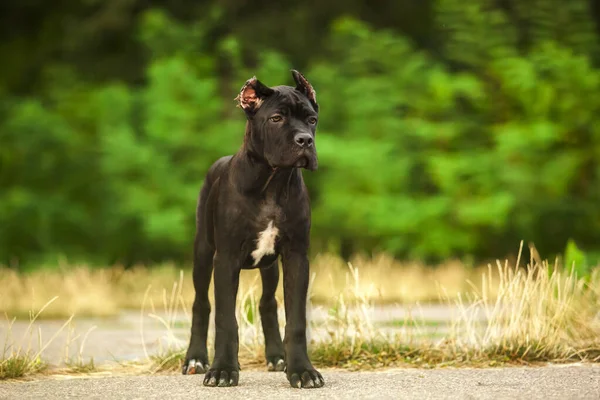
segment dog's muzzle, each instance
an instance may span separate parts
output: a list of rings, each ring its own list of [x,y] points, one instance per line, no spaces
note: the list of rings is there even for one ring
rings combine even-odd
[[[299,133],[294,136],[294,142],[300,149],[298,158],[294,164],[294,167],[307,169],[313,171],[317,169],[317,159],[316,152],[314,144],[314,140],[311,134],[303,132],[304,133]]]

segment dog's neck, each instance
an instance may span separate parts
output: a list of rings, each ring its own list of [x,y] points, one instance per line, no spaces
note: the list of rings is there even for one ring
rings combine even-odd
[[[301,173],[298,168],[288,167],[273,167],[268,162],[260,153],[260,149],[256,148],[252,145],[250,131],[250,124],[248,124],[243,145],[234,157],[233,161],[237,166],[236,170],[237,174],[233,177],[236,187],[245,194],[249,194],[261,196],[274,196],[278,197],[283,194],[287,194],[293,185],[299,182],[299,178]]]

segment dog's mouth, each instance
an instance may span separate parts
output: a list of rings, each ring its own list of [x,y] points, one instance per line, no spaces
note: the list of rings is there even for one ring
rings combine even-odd
[[[303,152],[300,156],[295,162],[293,166],[296,168],[303,168],[314,172],[317,168],[317,164],[318,164],[316,155],[312,152]]]

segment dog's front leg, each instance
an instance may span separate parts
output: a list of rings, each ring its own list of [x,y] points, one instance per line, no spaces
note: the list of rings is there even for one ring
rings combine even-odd
[[[235,314],[235,305],[239,282],[240,269],[235,260],[217,252],[214,257],[215,329],[215,354],[213,362],[209,370],[205,375],[204,386],[238,386],[239,370],[238,353],[239,347],[238,326]]]
[[[287,378],[293,388],[307,388],[320,387],[324,385],[323,377],[312,365],[308,357],[306,331],[306,303],[309,279],[309,264],[306,252],[301,249],[289,248],[283,250],[282,263],[284,275],[284,295],[286,318],[284,345]]]

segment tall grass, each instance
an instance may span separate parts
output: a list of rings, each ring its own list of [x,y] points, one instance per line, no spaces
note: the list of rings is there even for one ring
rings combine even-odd
[[[466,354],[476,349],[474,356],[483,357],[506,357],[511,359],[536,360],[563,360],[596,358],[600,353],[600,320],[598,316],[598,289],[600,281],[597,269],[590,278],[577,276],[574,268],[561,269],[556,264],[551,268],[547,261],[538,262],[532,258],[526,269],[510,266],[498,262],[496,266],[499,278],[498,293],[493,297],[489,295],[489,289],[493,284],[492,266],[488,275],[482,275],[481,291],[474,290],[466,296],[466,302],[460,297],[456,302],[462,312],[459,318],[454,322],[452,339],[456,350]],[[484,312],[487,322],[484,327],[474,324],[474,316],[479,312]]]
[[[533,259],[523,268],[498,262],[494,268],[489,264],[487,273],[481,276],[481,284],[458,296],[449,296],[444,287],[440,285],[441,298],[450,306],[454,306],[458,313],[451,320],[449,332],[438,340],[424,338],[419,334],[424,326],[417,321],[406,325],[405,332],[388,334],[373,328],[368,309],[374,305],[368,298],[357,293],[359,274],[350,266],[354,284],[347,286],[346,297],[340,296],[339,307],[342,311],[332,314],[329,340],[313,343],[313,358],[322,365],[345,367],[395,365],[439,366],[468,364],[491,365],[510,362],[527,363],[550,361],[559,362],[582,360],[596,362],[600,361],[600,327],[599,308],[600,269],[596,268],[591,276],[578,277],[573,269],[563,269],[556,265],[551,268],[547,262],[538,262]],[[351,318],[345,310],[358,310]]]

